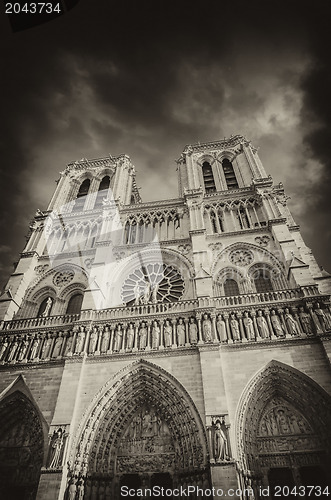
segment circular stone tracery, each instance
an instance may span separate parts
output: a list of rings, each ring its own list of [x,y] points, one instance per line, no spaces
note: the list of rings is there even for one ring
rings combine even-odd
[[[75,272],[70,269],[66,269],[61,271],[60,271],[55,274],[53,280],[54,285],[58,287],[62,287],[69,283],[73,280]]]
[[[184,290],[184,279],[178,270],[174,266],[157,263],[150,263],[145,266],[138,268],[128,276],[123,285],[121,295],[123,302],[129,305],[133,305],[161,302],[172,302],[177,301],[182,297]]]
[[[252,252],[248,250],[233,250],[229,255],[229,259],[232,264],[239,266],[246,266],[250,265],[253,261],[254,260],[254,256]]]

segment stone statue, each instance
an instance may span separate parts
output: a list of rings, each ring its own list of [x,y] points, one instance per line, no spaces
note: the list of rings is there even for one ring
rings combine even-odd
[[[152,303],[156,303],[158,299],[157,298],[158,289],[159,285],[157,283],[153,285],[152,292]]]
[[[32,343],[31,351],[30,352],[29,359],[32,360],[36,358],[38,350],[40,343],[40,339],[39,335],[35,335],[34,339]],[[1,360],[1,356],[0,358]]]
[[[63,434],[64,434],[61,428],[60,428],[56,431],[54,431],[53,436],[51,442],[51,446],[52,450],[51,459],[50,463],[49,468],[56,468],[60,466],[61,453],[63,444]]]
[[[217,331],[221,342],[227,342],[226,324],[221,315],[218,315],[216,325]]]
[[[18,342],[16,337],[14,337],[12,342],[10,346],[9,352],[7,360],[8,362],[13,361],[13,360],[15,356],[18,345]]]
[[[63,339],[62,332],[59,332],[59,334],[55,341],[55,343],[52,355],[53,358],[60,356],[61,352],[62,345],[63,343]]]
[[[20,349],[18,353],[17,359],[18,361],[22,361],[26,356],[27,351],[29,344],[29,342],[26,337],[22,340]]]
[[[230,322],[231,330],[234,342],[235,341],[241,341],[239,329],[239,324],[236,318],[234,313],[231,313],[230,318]]]
[[[76,341],[75,354],[80,354],[83,349],[84,345],[84,340],[85,336],[84,327],[82,326],[80,326],[77,334]]]
[[[205,313],[203,317],[204,318],[202,324],[203,338],[205,342],[212,342],[212,327],[210,319],[209,319],[207,314]]]
[[[123,332],[120,324],[119,323],[116,327],[115,332],[114,350],[115,352],[119,352],[121,350],[122,344]]]
[[[185,344],[185,326],[181,317],[178,321],[177,330],[177,338],[178,346],[184,346]]]
[[[50,356],[50,354],[52,342],[51,334],[49,332],[45,337],[41,353],[41,359],[48,359]]]
[[[299,327],[297,322],[291,314],[288,308],[286,308],[284,317],[288,330],[291,335],[299,335],[300,333]]]
[[[306,312],[305,311],[303,306],[300,306],[299,311],[299,316],[302,326],[304,333],[308,334],[308,335],[313,333],[313,330],[311,318],[310,314]]]
[[[137,282],[134,287],[133,290],[134,295],[135,299],[135,305],[139,305],[140,303],[140,299],[141,295],[139,283]]]
[[[198,328],[196,323],[193,317],[190,318],[189,327],[189,335],[190,343],[193,344],[197,344],[198,340]]]
[[[127,328],[126,343],[126,349],[128,350],[132,350],[134,343],[134,328],[132,323],[129,323],[128,330]]]
[[[64,355],[72,354],[73,337],[71,333],[69,331],[69,336],[68,334],[66,345]]]
[[[68,500],[75,500],[76,494],[77,489],[76,484],[74,480],[73,479],[70,483],[68,490]]]
[[[275,332],[275,335],[278,337],[283,337],[285,336],[285,332],[280,320],[280,319],[276,314],[275,310],[273,309],[271,312],[271,314],[270,319]]]
[[[218,461],[222,461],[227,459],[228,457],[228,452],[227,439],[224,431],[222,428],[220,421],[216,421],[216,428],[214,434],[214,452],[215,460]]]
[[[146,348],[147,340],[147,332],[146,323],[144,322],[142,322],[141,327],[139,331],[139,349],[144,349]]]
[[[255,334],[253,321],[249,316],[247,311],[244,312],[244,317],[243,322],[248,340],[255,340]]]
[[[160,329],[158,325],[157,321],[153,321],[152,336],[152,349],[156,349],[160,346],[159,345]]]
[[[165,322],[163,333],[164,331],[164,339],[165,347],[171,347],[172,343],[172,327],[168,319]]]
[[[0,361],[2,361],[5,356],[5,353],[8,346],[8,339],[6,336],[3,341],[1,345],[0,352]]]
[[[53,302],[51,297],[48,297],[47,302],[46,300],[46,305],[45,309],[41,315],[42,317],[46,317],[50,315],[50,312],[52,305]]]
[[[106,326],[102,334],[101,347],[101,352],[103,353],[107,352],[109,344],[110,335],[110,331],[108,326]]]
[[[78,483],[77,494],[78,492],[77,499],[78,500],[83,500],[84,498],[84,482],[82,478]]]
[[[267,322],[262,313],[262,310],[258,310],[256,320],[259,334],[262,339],[269,338],[269,331]]]
[[[149,281],[147,279],[145,282],[145,286],[143,298],[143,302],[144,304],[148,304],[150,299],[151,291],[151,285]]]
[[[93,354],[95,352],[97,345],[98,335],[96,326],[95,328],[94,326],[90,334],[89,344],[89,348],[88,350],[89,354]]]
[[[325,313],[323,309],[320,308],[320,304],[318,303],[316,303],[316,307],[315,307],[314,311],[319,321],[321,327],[324,332],[329,330],[330,328],[329,319]]]

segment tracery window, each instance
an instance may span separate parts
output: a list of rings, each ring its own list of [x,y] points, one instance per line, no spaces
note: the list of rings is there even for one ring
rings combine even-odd
[[[75,211],[79,211],[83,210],[85,202],[85,197],[87,196],[90,186],[90,181],[89,179],[85,179],[81,185],[79,189],[73,210]]]
[[[83,294],[81,293],[75,293],[70,299],[67,307],[66,314],[78,314],[80,313],[83,299]]]
[[[231,161],[226,158],[222,161],[222,165],[226,183],[228,189],[235,189],[239,187],[238,184]]]
[[[271,291],[273,291],[273,287],[269,272],[266,268],[262,268],[258,269],[254,272],[253,277],[254,282],[257,293],[261,293]]]
[[[233,296],[238,295],[240,294],[239,289],[238,283],[233,279],[228,278],[224,283],[224,292],[225,296]]]
[[[100,208],[102,205],[102,201],[106,196],[106,192],[109,188],[110,184],[110,178],[109,176],[105,176],[100,182],[97,195],[94,206],[94,208]]]
[[[213,174],[212,167],[209,162],[204,162],[202,166],[203,179],[204,181],[205,189],[206,193],[208,193],[216,191],[216,188]]]

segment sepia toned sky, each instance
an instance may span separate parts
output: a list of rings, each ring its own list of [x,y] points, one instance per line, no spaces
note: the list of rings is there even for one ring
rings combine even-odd
[[[8,19],[2,14],[0,18],[1,86],[1,109],[0,263],[1,287],[6,282],[24,245],[29,222],[38,209],[46,208],[61,170],[72,160],[125,153],[130,156],[137,169],[137,183],[144,201],[177,197],[177,178],[174,159],[178,157],[186,144],[215,140],[235,134],[243,134],[257,146],[267,173],[271,173],[276,183],[282,181],[290,198],[289,205],[308,245],[321,265],[331,272],[331,135],[329,29],[331,10],[329,1],[254,0],[208,1],[193,0],[141,1],[80,0],[77,6],[60,18],[28,30],[12,33]]]

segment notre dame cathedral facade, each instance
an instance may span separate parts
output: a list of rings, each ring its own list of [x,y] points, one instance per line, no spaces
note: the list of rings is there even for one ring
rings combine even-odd
[[[241,135],[220,141],[186,146],[177,162],[178,198],[143,203],[136,184],[134,167],[128,155],[71,162],[62,173],[47,210],[38,210],[30,226],[27,243],[0,299],[0,468],[1,488],[12,500],[119,500],[131,489],[131,498],[139,498],[139,488],[167,487],[170,499],[175,488],[223,489],[223,498],[261,498],[261,487],[314,485],[326,487],[331,458],[331,352],[330,275],[319,267],[310,249],[306,246],[288,208],[284,188],[267,175],[253,145]],[[191,489],[190,498],[203,497]]]

